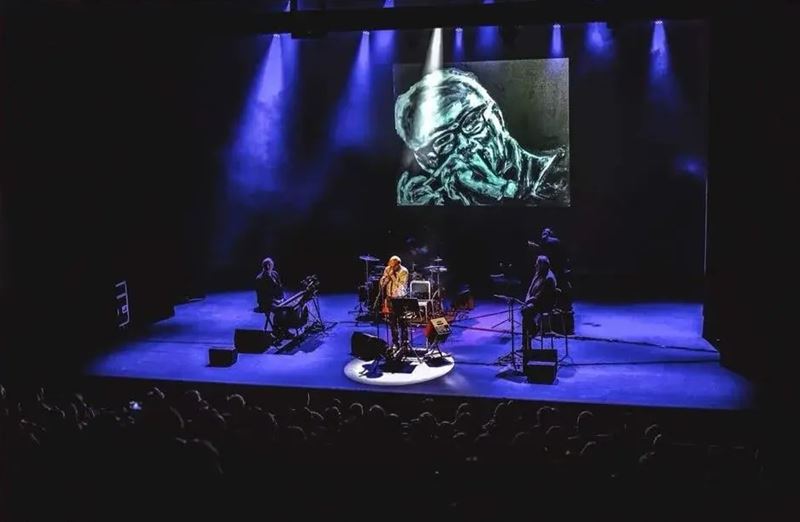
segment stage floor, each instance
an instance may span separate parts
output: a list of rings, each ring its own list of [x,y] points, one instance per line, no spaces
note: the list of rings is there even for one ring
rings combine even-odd
[[[575,304],[575,336],[569,340],[570,364],[560,368],[554,385],[529,384],[523,376],[508,372],[495,361],[510,351],[511,337],[502,331],[508,324],[492,327],[506,318],[505,303],[492,301],[478,302],[467,318],[452,324],[453,333],[442,348],[455,358],[455,369],[436,380],[404,387],[377,387],[348,380],[343,369],[350,360],[350,339],[354,330],[375,334],[375,326],[355,323],[356,295],[325,295],[320,298],[323,320],[336,325],[325,332],[313,335],[285,353],[240,354],[238,362],[229,368],[208,367],[208,347],[232,344],[235,328],[263,328],[263,315],[252,312],[255,297],[251,291],[212,294],[203,300],[177,306],[175,316],[151,326],[146,333],[123,342],[90,363],[86,371],[94,376],[291,387],[298,387],[480,397],[622,405],[736,410],[752,407],[752,386],[746,379],[720,366],[718,352],[701,337],[702,305],[694,303],[662,303],[604,304],[581,302]],[[416,345],[423,342],[421,329],[415,332]],[[559,355],[564,355],[563,341],[556,339]]]

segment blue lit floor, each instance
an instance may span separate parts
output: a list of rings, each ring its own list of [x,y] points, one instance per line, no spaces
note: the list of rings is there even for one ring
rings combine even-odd
[[[719,354],[701,337],[702,307],[696,303],[576,304],[576,336],[568,342],[572,364],[560,368],[555,385],[530,385],[523,377],[504,373],[505,367],[496,365],[497,359],[511,350],[510,335],[491,328],[506,317],[503,302],[479,302],[467,319],[457,322],[443,349],[453,354],[457,365],[448,375],[433,382],[375,391],[606,404],[721,409],[742,409],[752,406],[752,388],[747,380],[719,365]],[[377,388],[348,380],[342,369],[350,359],[350,337],[356,329],[375,334],[375,326],[355,325],[354,295],[327,295],[320,298],[323,320],[337,324],[327,332],[311,337],[287,353],[240,354],[238,362],[228,369],[207,366],[209,346],[232,345],[235,328],[262,328],[264,316],[252,312],[253,292],[231,292],[211,295],[201,301],[178,306],[174,317],[152,326],[147,334],[124,342],[91,363],[86,373],[97,376],[237,384],[359,390]],[[557,343],[558,352],[563,355],[563,344]]]

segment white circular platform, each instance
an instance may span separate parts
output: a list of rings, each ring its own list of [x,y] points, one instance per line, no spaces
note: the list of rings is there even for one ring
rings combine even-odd
[[[345,375],[350,379],[359,383],[383,386],[399,386],[417,384],[440,378],[450,372],[454,367],[455,363],[453,357],[449,355],[448,356],[428,361],[420,361],[412,357],[407,357],[401,365],[391,365],[387,367],[385,361],[381,359],[376,366],[375,361],[366,361],[355,358],[348,362],[344,368]]]

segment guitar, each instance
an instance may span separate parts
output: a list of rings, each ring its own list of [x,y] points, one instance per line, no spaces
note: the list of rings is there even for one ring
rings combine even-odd
[[[390,296],[388,295],[387,288],[391,278],[391,267],[387,266],[384,270],[383,274],[379,281],[380,290],[379,297],[381,300],[381,309],[380,313],[385,316],[387,316],[392,313],[390,302]]]

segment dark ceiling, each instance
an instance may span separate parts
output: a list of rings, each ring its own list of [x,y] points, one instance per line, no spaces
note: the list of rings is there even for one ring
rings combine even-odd
[[[792,0],[728,0],[724,2],[717,0],[498,0],[488,3],[481,0],[324,0],[8,0],[6,10],[34,16],[58,11],[58,16],[38,16],[39,20],[60,25],[83,22],[126,25],[135,24],[161,25],[168,29],[216,29],[266,33],[289,32],[298,35],[317,35],[332,32],[377,29],[419,29],[435,27],[477,26],[484,25],[517,26],[550,23],[582,23],[594,21],[612,22],[634,20],[675,19],[696,19],[746,14],[756,10],[763,16],[765,12],[790,4]]]

